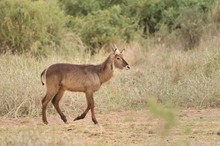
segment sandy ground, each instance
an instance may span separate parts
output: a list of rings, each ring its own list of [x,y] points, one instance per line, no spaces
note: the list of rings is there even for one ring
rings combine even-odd
[[[41,117],[31,118],[30,117],[26,118],[12,119],[0,117],[0,145],[94,145],[98,146],[103,145],[144,145],[161,146],[184,145],[197,146],[195,145],[204,146],[220,146],[220,109],[204,109],[200,110],[196,109],[187,109],[182,111],[178,114],[176,127],[172,128],[166,136],[162,136],[162,132],[164,128],[164,119],[156,118],[150,114],[148,110],[138,111],[112,112],[104,114],[96,114],[99,125],[94,125],[91,120],[89,113],[85,119],[75,122],[73,121],[74,117],[68,117],[69,124],[64,124],[61,120],[58,115],[48,116],[49,125],[42,124]]]

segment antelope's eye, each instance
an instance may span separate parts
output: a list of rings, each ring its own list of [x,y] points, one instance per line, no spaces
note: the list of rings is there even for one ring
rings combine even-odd
[[[122,58],[118,57],[117,56],[117,60],[120,60]]]

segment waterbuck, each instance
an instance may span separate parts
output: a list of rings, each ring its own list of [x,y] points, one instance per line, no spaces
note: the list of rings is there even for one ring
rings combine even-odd
[[[94,108],[94,104],[93,93],[99,90],[99,89],[104,82],[106,82],[112,78],[113,74],[114,66],[115,68],[124,69],[122,68],[130,69],[128,63],[124,60],[122,52],[119,51],[115,44],[112,49],[114,53],[108,56],[108,58],[102,63],[98,65],[87,65],[67,64],[61,63],[52,65],[46,69],[41,73],[41,81],[43,85],[46,84],[47,91],[45,96],[42,100],[42,117],[43,123],[48,124],[46,116],[46,110],[47,106],[52,98],[52,103],[59,114],[64,123],[68,123],[66,117],[61,110],[59,106],[59,102],[61,99],[65,91],[84,92],[86,97],[87,103],[87,107],[83,113],[79,116],[74,119],[74,121],[82,119],[85,117],[89,110],[91,110],[92,121],[96,124],[98,123],[95,116]]]

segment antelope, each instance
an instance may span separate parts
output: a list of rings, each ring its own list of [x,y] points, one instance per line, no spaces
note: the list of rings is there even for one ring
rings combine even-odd
[[[61,99],[65,91],[80,92],[84,92],[86,97],[87,107],[83,113],[75,118],[74,121],[84,119],[89,110],[91,110],[91,117],[94,124],[97,124],[98,122],[95,115],[94,108],[95,107],[94,103],[93,94],[100,89],[101,85],[111,79],[113,75],[114,68],[122,69],[126,68],[127,70],[131,68],[125,60],[122,53],[124,50],[121,53],[115,44],[113,47],[112,45],[113,52],[114,53],[110,54],[104,62],[98,65],[93,65],[89,64],[85,65],[71,64],[62,63],[54,64],[50,66],[41,73],[41,79],[42,85],[46,84],[46,90],[47,88],[46,94],[42,100],[42,120],[44,124],[48,124],[46,113],[46,109],[48,104],[52,99],[52,103],[60,116],[64,123],[68,123],[66,117],[61,110],[59,106],[59,102]]]

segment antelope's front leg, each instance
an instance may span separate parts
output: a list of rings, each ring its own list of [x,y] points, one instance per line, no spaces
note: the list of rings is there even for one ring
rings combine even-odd
[[[94,107],[95,107],[94,104],[93,93],[91,92],[86,92],[87,106],[86,110],[79,116],[74,119],[74,121],[84,119],[84,118],[90,109],[91,109],[91,113],[92,121],[95,123],[93,124],[98,124],[98,123],[95,116]]]
[[[91,110],[92,122],[93,120],[94,124],[98,124],[98,121],[96,119],[94,109],[95,105],[94,104],[94,100],[92,95],[91,98]]]
[[[90,100],[89,97],[90,99],[89,94],[86,93],[87,107],[85,111],[79,116],[74,119],[74,121],[84,119],[88,112],[91,108]]]

